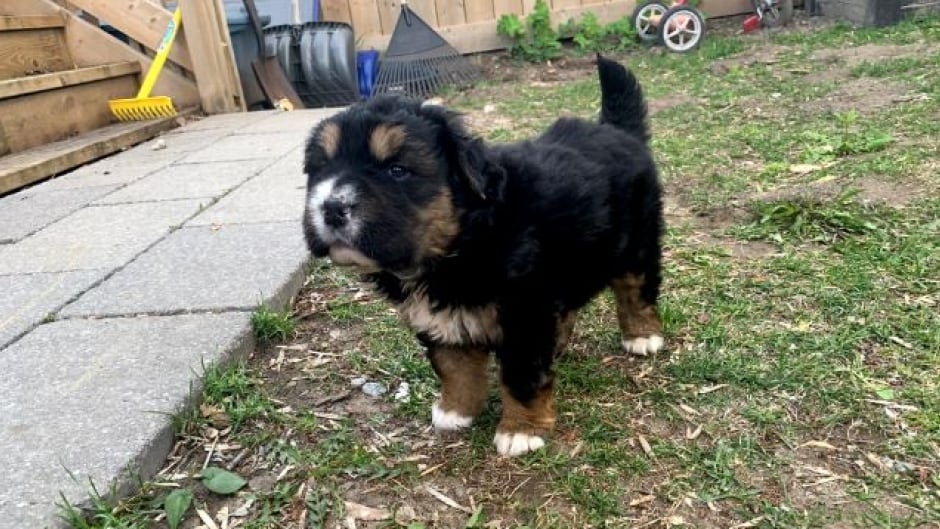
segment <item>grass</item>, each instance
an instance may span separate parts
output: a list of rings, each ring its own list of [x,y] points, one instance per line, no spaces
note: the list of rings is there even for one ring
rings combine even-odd
[[[558,425],[549,449],[509,461],[496,457],[490,441],[499,415],[498,396],[466,435],[438,436],[426,429],[437,383],[421,349],[385,304],[343,271],[318,263],[290,315],[259,309],[252,322],[264,346],[246,364],[208,372],[202,409],[183,427],[170,471],[157,479],[190,487],[189,474],[207,461],[226,465],[246,453],[234,469],[255,481],[235,498],[220,498],[197,490],[196,506],[213,514],[250,504],[242,527],[334,527],[356,503],[379,509],[387,518],[358,527],[594,527],[923,528],[940,526],[940,170],[940,78],[934,75],[939,59],[940,21],[928,18],[878,30],[853,30],[844,26],[759,39],[710,35],[699,54],[679,55],[638,52],[626,57],[653,99],[674,101],[652,115],[653,145],[668,194],[662,306],[669,353],[642,360],[621,356],[612,296],[604,294],[581,312],[573,342],[557,366]],[[490,84],[475,92],[448,94],[449,104],[469,114],[479,132],[491,140],[511,140],[534,134],[559,114],[594,115],[599,101],[593,71],[556,84]],[[151,489],[109,518],[70,522],[76,528],[148,526],[161,493]],[[862,45],[912,45],[910,54],[850,63],[838,53]],[[856,80],[890,81],[905,90],[886,104],[850,88]],[[383,385],[388,392],[374,399],[350,383],[360,377]],[[429,486],[461,507],[450,507],[426,490]],[[812,54],[828,50],[836,59],[818,62]],[[407,397],[393,397],[407,383]],[[109,503],[95,512],[115,512]]]

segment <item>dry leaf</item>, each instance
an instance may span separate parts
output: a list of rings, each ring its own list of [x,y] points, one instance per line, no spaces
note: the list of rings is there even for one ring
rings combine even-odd
[[[823,441],[818,441],[813,440],[805,442],[799,447],[806,447],[821,448],[829,450],[837,450],[837,448],[827,442]]]
[[[218,525],[215,522],[209,514],[205,511],[197,508],[196,512],[198,516],[205,526],[209,529],[219,529]]]
[[[703,425],[699,425],[692,431],[689,426],[686,429],[686,440],[693,440],[697,438],[701,433],[703,429]]]
[[[430,494],[443,503],[451,507],[462,511],[468,513],[466,514],[471,514],[472,512],[469,508],[461,505],[451,498],[438,491],[430,486],[425,486],[425,490]]]
[[[709,386],[702,388],[697,392],[700,394],[705,394],[713,392],[719,390],[723,388],[728,387],[728,384],[717,384],[719,385]]]
[[[909,349],[913,349],[913,345],[910,343],[896,336],[890,336],[889,339],[890,341],[895,343],[905,348]]]
[[[637,438],[639,443],[645,454],[649,457],[654,457],[654,455],[650,445],[643,435],[638,434]]]
[[[822,166],[813,164],[794,164],[789,167],[790,172],[794,174],[802,175],[817,171],[822,169]]]
[[[678,405],[680,409],[681,409],[687,413],[692,415],[696,415],[697,416],[702,414],[697,410],[683,403]]]
[[[644,495],[629,502],[629,506],[633,507],[654,501],[656,497],[653,495]]]
[[[344,501],[345,508],[347,516],[356,520],[373,521],[379,521],[391,519],[391,512],[386,509],[373,508],[353,502],[348,501]]]

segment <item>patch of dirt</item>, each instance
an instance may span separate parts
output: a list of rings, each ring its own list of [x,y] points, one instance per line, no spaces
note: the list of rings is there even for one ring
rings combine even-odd
[[[923,196],[923,190],[911,183],[886,181],[876,176],[866,176],[848,182],[840,180],[832,180],[816,183],[810,183],[797,187],[792,187],[772,190],[753,196],[754,200],[769,202],[791,200],[822,202],[833,200],[848,188],[859,189],[856,200],[863,204],[871,204],[902,208]]]
[[[894,81],[887,81],[883,79],[859,78],[841,84],[839,88],[820,99],[806,104],[807,109],[818,113],[823,112],[841,113],[855,110],[862,114],[880,111],[904,101],[905,97],[909,90],[905,84]]]
[[[929,46],[922,44],[897,45],[889,44],[867,44],[862,46],[824,49],[814,51],[810,58],[815,61],[827,62],[833,64],[843,63],[850,68],[866,62],[875,62],[898,58],[909,57],[926,54],[932,50]]]

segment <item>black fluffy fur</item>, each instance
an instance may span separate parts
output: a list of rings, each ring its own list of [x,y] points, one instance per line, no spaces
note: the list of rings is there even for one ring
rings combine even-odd
[[[518,400],[525,403],[550,380],[558,317],[581,308],[614,280],[629,273],[646,278],[641,295],[648,304],[655,304],[660,286],[661,190],[654,161],[647,147],[646,107],[639,83],[630,72],[611,60],[597,58],[603,100],[599,124],[576,118],[561,118],[535,139],[510,144],[488,145],[468,134],[455,113],[400,97],[378,97],[332,118],[344,131],[338,156],[328,161],[316,140],[319,127],[308,144],[306,166],[311,190],[325,175],[353,171],[375,197],[374,226],[357,248],[383,266],[382,271],[367,276],[392,302],[402,302],[416,286],[425,288],[434,307],[476,307],[496,303],[503,337],[501,343],[467,344],[492,348],[500,362],[503,381]],[[385,175],[386,166],[371,159],[364,139],[377,123],[404,123],[410,138],[432,146],[438,174],[411,175],[410,181],[392,182]],[[426,259],[416,255],[408,230],[402,230],[436,192],[447,186],[459,215],[460,230],[445,256]],[[327,251],[306,221],[307,238],[313,253],[322,257]],[[426,336],[418,336],[429,348],[436,345]]]

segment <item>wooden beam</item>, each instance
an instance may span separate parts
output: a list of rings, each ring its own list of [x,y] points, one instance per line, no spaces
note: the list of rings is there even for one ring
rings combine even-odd
[[[66,40],[61,28],[45,28],[39,29],[8,31],[0,33],[0,79],[7,79],[36,74],[70,69],[74,67],[69,51]]]
[[[75,16],[49,0],[2,0],[2,11],[9,15],[54,14],[62,16],[66,22],[65,33],[65,40],[76,67],[84,67],[124,61],[137,61],[141,66],[141,71],[146,71],[152,62],[151,58],[134,50],[97,27]],[[199,93],[195,83],[191,80],[165,67],[162,72],[153,91],[153,95],[164,95],[172,97],[175,105],[179,108],[195,107],[200,104]]]
[[[150,139],[162,132],[179,126],[177,117],[152,121],[119,123],[105,127],[71,138],[0,158],[0,194],[5,193],[72,169],[86,163]]]
[[[71,4],[89,13],[120,31],[149,49],[155,51],[162,40],[165,31],[172,17],[172,13],[161,5],[149,0],[126,0],[119,2],[112,0],[69,0]],[[168,59],[189,71],[194,69],[187,41],[178,38],[174,43]]]
[[[92,67],[75,69],[66,71],[50,73],[0,81],[0,100],[45,91],[128,75],[140,73],[140,64],[134,61]]]
[[[183,20],[182,31],[191,48],[200,52],[192,56],[195,75],[203,110],[211,114],[245,111],[245,103],[234,59],[231,41],[224,15],[224,10],[220,0],[181,0]]]
[[[61,28],[65,25],[61,16],[57,15],[33,15],[29,16],[0,16],[0,31],[27,30],[34,29],[57,28]]]

